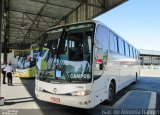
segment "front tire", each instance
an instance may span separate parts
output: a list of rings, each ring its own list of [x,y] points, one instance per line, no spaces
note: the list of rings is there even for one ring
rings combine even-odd
[[[115,94],[115,86],[113,82],[111,82],[109,86],[108,99],[104,101],[106,102],[103,103],[107,104],[112,102],[114,98]]]
[[[110,102],[114,99],[115,93],[115,87],[113,82],[111,82],[109,86],[109,96],[108,101]]]

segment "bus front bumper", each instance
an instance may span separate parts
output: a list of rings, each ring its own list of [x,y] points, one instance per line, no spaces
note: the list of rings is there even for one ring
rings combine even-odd
[[[61,95],[57,95],[53,94],[40,91],[36,89],[35,91],[36,97],[40,100],[42,100],[48,102],[59,104],[69,106],[80,108],[83,108],[88,109],[93,108],[93,102],[91,102],[91,97],[89,95],[85,96],[75,96]]]

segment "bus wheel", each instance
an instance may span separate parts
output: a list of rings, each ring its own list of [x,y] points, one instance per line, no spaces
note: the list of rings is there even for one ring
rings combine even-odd
[[[134,82],[132,83],[136,84],[138,80],[138,75],[136,71],[136,78]]]
[[[109,95],[108,102],[110,102],[114,99],[115,93],[115,86],[113,82],[111,82],[109,86]]]
[[[112,81],[109,86],[108,99],[104,101],[104,105],[105,104],[107,105],[113,101],[115,94],[115,86],[113,82],[114,81]]]

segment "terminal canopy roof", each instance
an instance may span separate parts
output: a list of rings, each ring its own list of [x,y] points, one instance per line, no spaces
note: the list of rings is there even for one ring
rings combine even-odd
[[[149,50],[139,49],[141,57],[142,56],[158,56],[159,58],[160,54],[160,51]]]
[[[1,42],[7,41],[8,44],[10,48],[23,48],[29,46],[30,44],[37,43],[39,42],[39,38],[44,31],[49,28],[59,25],[81,21],[89,20],[123,3],[127,1],[128,0],[3,0],[5,1],[4,6],[4,20],[4,38]]]

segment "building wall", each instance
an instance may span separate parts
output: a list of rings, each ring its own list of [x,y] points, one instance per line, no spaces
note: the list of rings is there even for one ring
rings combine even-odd
[[[160,56],[156,56],[150,55],[146,56],[148,55],[143,56],[145,55],[141,55],[141,62],[142,68],[147,69],[160,69]]]

